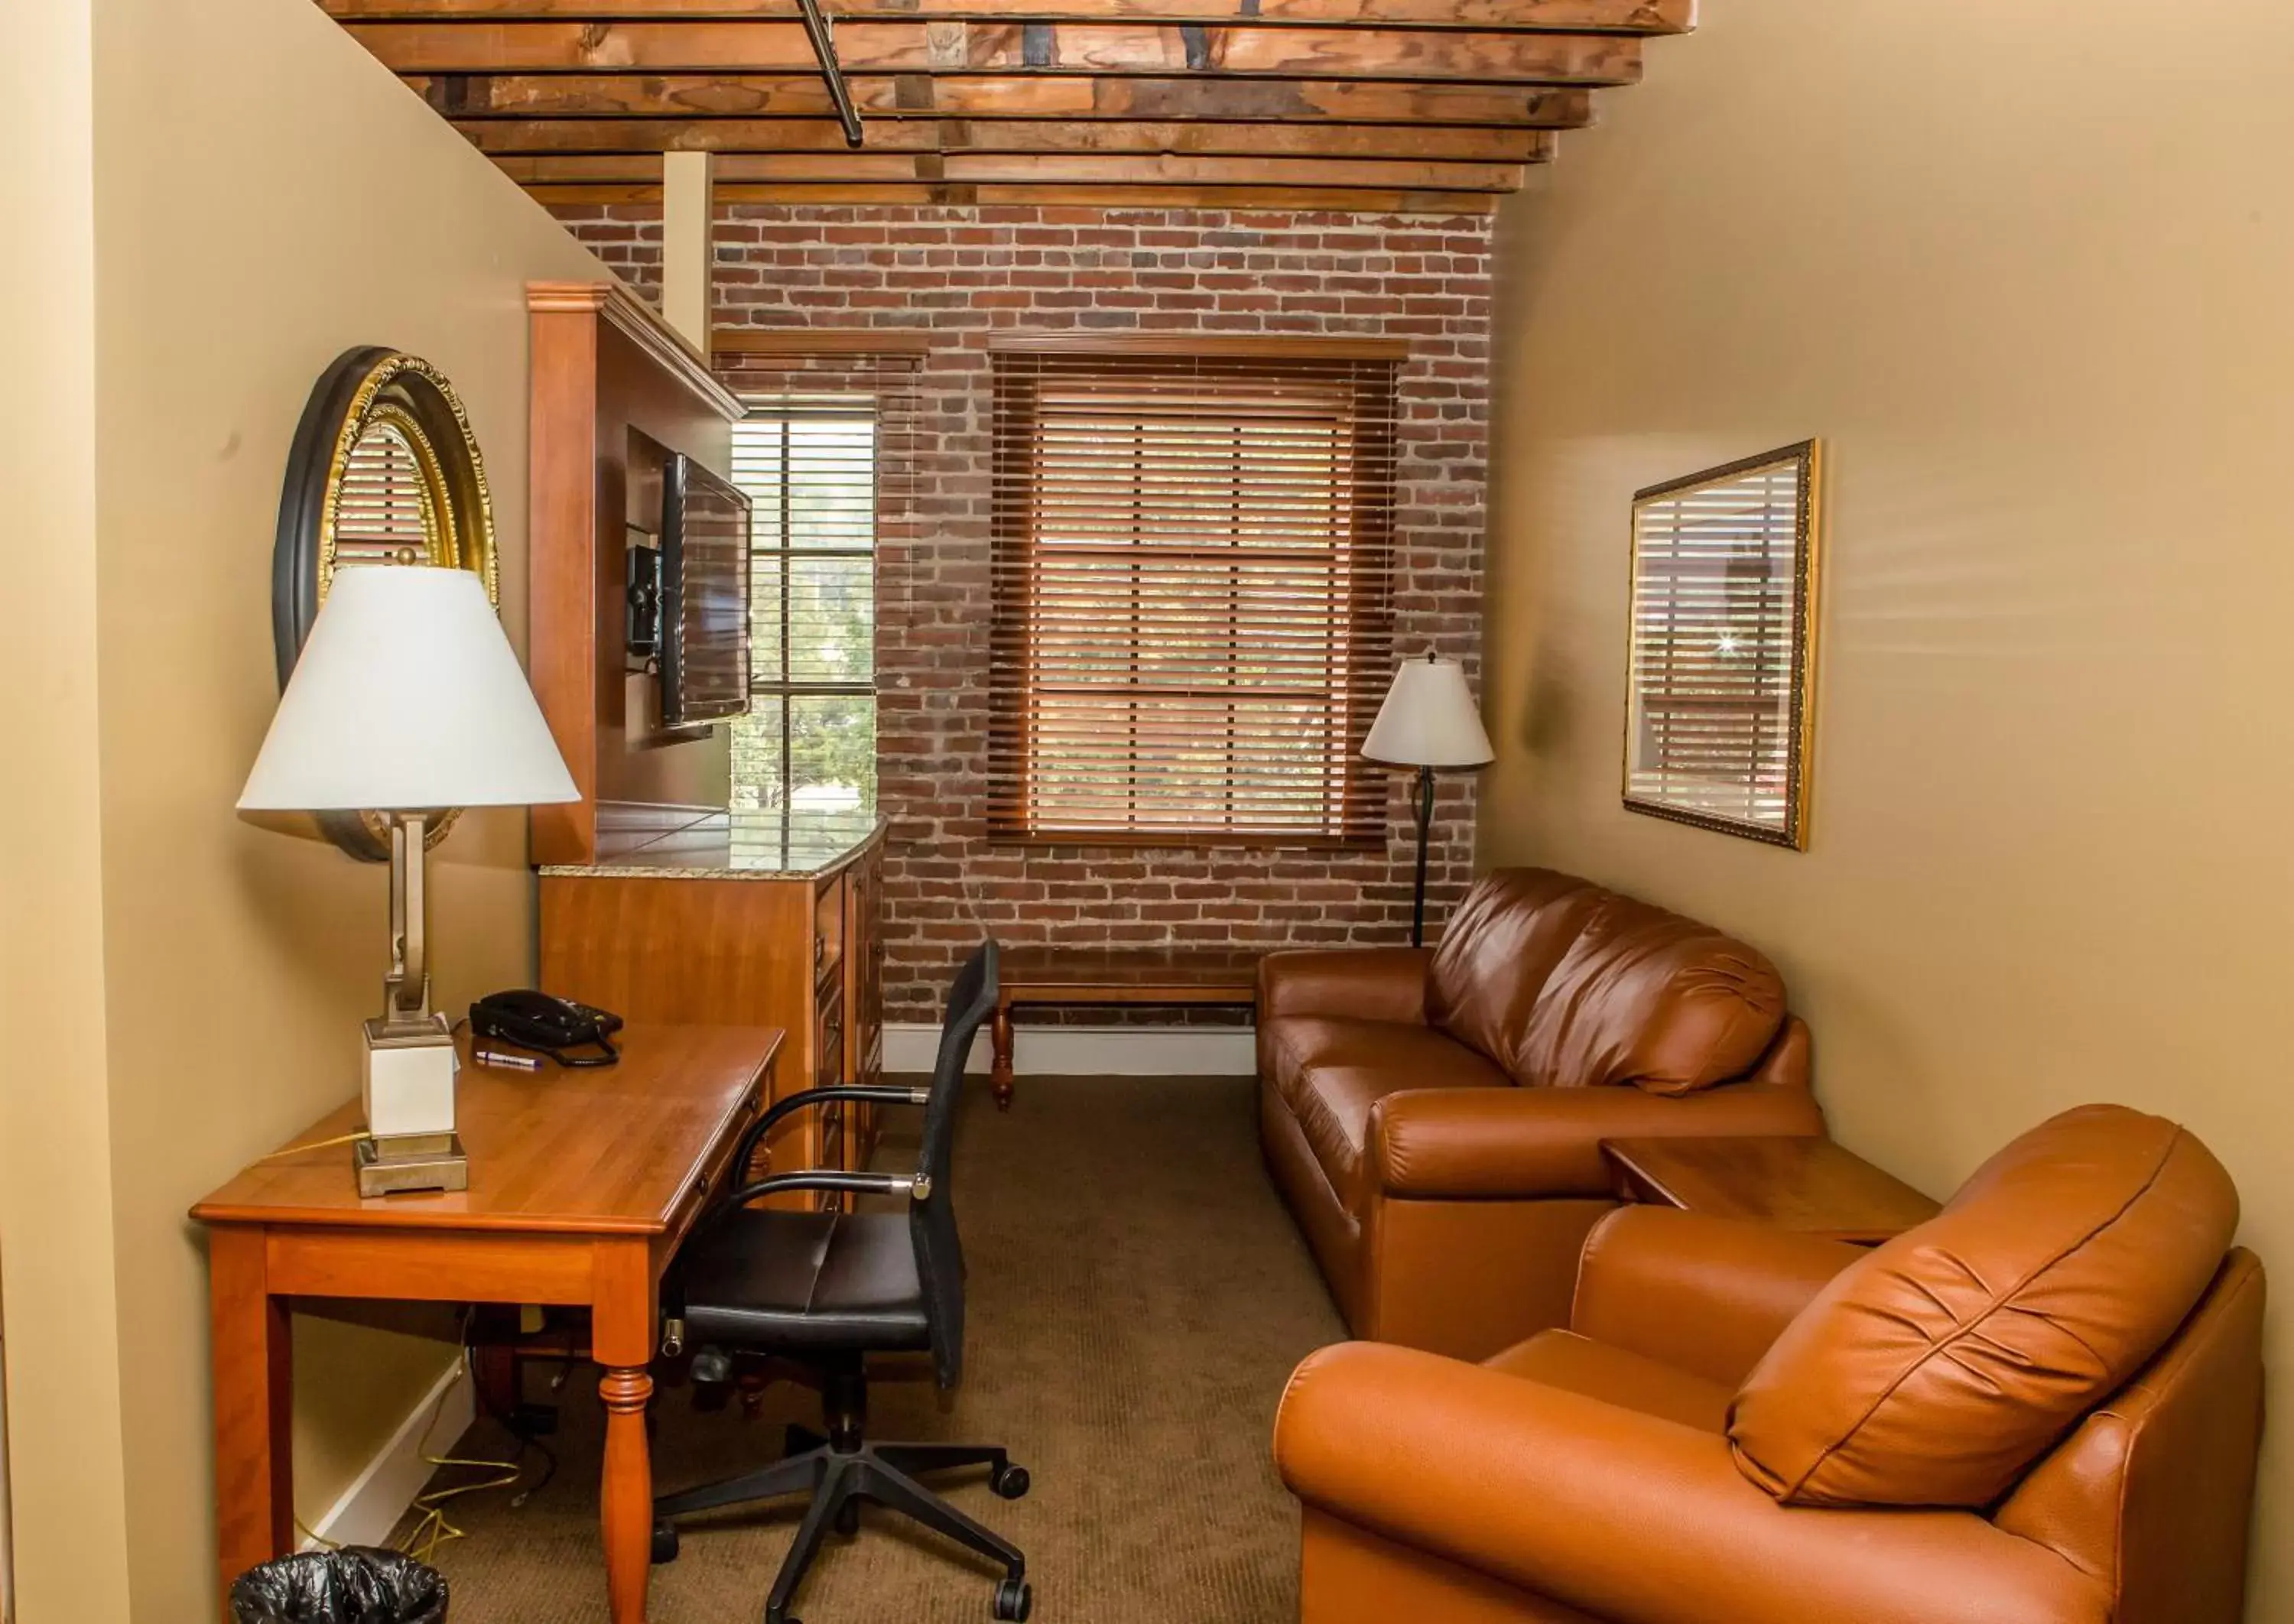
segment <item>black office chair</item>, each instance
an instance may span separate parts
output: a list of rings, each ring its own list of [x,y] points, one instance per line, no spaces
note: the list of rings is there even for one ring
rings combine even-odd
[[[765,1624],[799,1624],[787,1612],[829,1526],[854,1534],[861,1499],[896,1510],[1005,1567],[992,1602],[997,1620],[1026,1620],[1033,1603],[1021,1551],[916,1482],[914,1474],[986,1465],[995,1493],[1013,1499],[1028,1491],[1028,1476],[1000,1448],[940,1443],[866,1443],[862,1437],[866,1409],[865,1355],[878,1352],[930,1351],[940,1388],[956,1384],[962,1362],[964,1267],[951,1205],[950,1162],[957,1098],[972,1039],[997,1006],[998,948],[988,941],[964,964],[951,988],[933,1079],[928,1089],[880,1086],[813,1088],[775,1105],[747,1131],[735,1165],[744,1165],[756,1142],[791,1111],[838,1101],[924,1106],[922,1152],[914,1175],[817,1170],[772,1175],[730,1192],[696,1227],[664,1282],[668,1351],[697,1344],[693,1379],[723,1393],[736,1358],[782,1355],[809,1363],[820,1375],[827,1437],[791,1427],[789,1456],[762,1470],[656,1498],[653,1560],[673,1561],[679,1543],[673,1518],[704,1510],[804,1492],[811,1500],[767,1601]],[[907,1197],[906,1214],[758,1211],[748,1202],[790,1190]]]

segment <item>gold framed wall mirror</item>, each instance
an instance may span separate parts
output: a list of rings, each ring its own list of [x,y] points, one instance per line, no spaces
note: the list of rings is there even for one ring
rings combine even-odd
[[[1800,850],[1807,845],[1819,540],[1820,446],[1812,440],[1641,490],[1633,500],[1623,800],[1626,809]]]
[[[490,499],[481,452],[462,404],[445,377],[424,360],[386,346],[361,346],[346,352],[322,373],[307,401],[290,450],[281,497],[273,558],[273,619],[279,682],[283,692],[338,569],[411,564],[469,570],[482,579],[489,601],[500,609],[499,566]],[[343,850],[364,861],[386,862],[390,856],[389,820],[376,812],[325,812],[315,815],[321,830]],[[444,838],[456,814],[442,808],[429,822],[427,845]]]

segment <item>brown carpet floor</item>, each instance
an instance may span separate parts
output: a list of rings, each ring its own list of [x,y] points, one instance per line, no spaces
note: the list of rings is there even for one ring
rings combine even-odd
[[[1034,1479],[1026,1499],[999,1501],[973,1474],[941,1480],[956,1503],[1022,1547],[1043,1624],[1286,1623],[1296,1617],[1297,1512],[1269,1463],[1270,1427],[1285,1378],[1298,1359],[1344,1331],[1258,1157],[1249,1078],[1029,1079],[1010,1115],[997,1115],[981,1088],[966,1100],[957,1141],[956,1192],[969,1265],[969,1328],[964,1382],[947,1401],[915,1376],[872,1384],[871,1436],[1002,1442]],[[457,1624],[602,1624],[606,1618],[595,1532],[600,1421],[591,1370],[578,1369],[566,1390],[555,1479],[519,1507],[502,1491],[460,1498],[451,1509],[469,1537],[440,1548]],[[873,1506],[856,1541],[830,1540],[797,1602],[805,1624],[988,1620],[993,1571]],[[656,1624],[730,1624],[757,1619],[801,1507],[790,1503],[688,1522],[679,1561],[655,1570],[650,1615]],[[758,1418],[696,1412],[687,1391],[665,1389],[656,1402],[655,1485],[664,1490],[731,1474],[777,1456],[784,1422],[818,1420],[812,1394],[785,1384],[771,1391]],[[464,1441],[462,1453],[500,1452],[503,1434],[484,1420]]]

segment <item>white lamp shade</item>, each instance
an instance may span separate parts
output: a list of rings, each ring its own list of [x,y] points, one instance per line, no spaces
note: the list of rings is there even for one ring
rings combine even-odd
[[[380,811],[568,802],[581,798],[477,575],[466,570],[411,565],[361,565],[338,571],[297,663],[238,804],[242,810]]]
[[[1459,662],[1432,656],[1403,663],[1363,745],[1363,754],[1368,759],[1399,765],[1459,767],[1483,766],[1495,757]]]

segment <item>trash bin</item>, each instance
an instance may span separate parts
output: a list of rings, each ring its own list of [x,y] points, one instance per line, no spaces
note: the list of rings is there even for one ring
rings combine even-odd
[[[405,1555],[384,1550],[352,1547],[302,1553],[255,1568],[234,1580],[230,1596],[233,1624],[446,1624],[449,1587],[441,1573]]]

